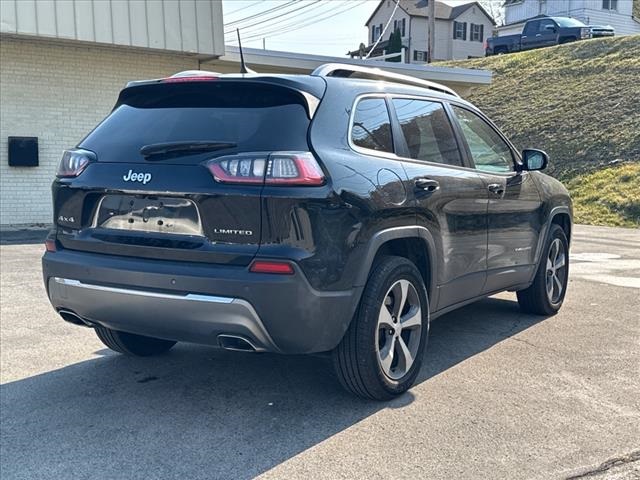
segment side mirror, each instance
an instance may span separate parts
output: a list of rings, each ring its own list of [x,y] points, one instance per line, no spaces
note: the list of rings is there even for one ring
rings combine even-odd
[[[522,152],[522,163],[521,170],[532,171],[540,170],[544,170],[547,166],[549,161],[549,157],[544,151],[535,149],[524,149]]]
[[[556,27],[552,25],[548,25],[544,26],[544,31],[547,33],[555,33],[556,31]]]

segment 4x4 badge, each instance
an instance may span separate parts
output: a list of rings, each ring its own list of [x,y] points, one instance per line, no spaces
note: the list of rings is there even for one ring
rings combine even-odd
[[[126,181],[136,182],[140,182],[144,184],[148,183],[151,180],[152,176],[150,173],[139,172],[139,173],[134,172],[130,169],[127,174],[123,176],[123,180]]]

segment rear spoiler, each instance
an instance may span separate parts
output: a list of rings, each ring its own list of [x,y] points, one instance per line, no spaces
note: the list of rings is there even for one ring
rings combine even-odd
[[[296,91],[304,100],[310,120],[314,115],[326,89],[326,82],[320,78],[305,76],[286,76],[255,74],[221,74],[214,72],[194,70],[177,73],[171,77],[138,81],[130,81],[120,93],[118,100],[114,108],[122,104],[129,95],[133,94],[141,87],[147,87],[157,85],[198,82],[246,82],[250,84],[263,84],[276,85]]]

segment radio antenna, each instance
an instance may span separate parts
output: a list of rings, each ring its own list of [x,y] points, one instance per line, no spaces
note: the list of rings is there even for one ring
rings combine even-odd
[[[237,34],[239,46],[241,64],[240,65],[240,73],[244,74],[251,73],[256,73],[256,72],[247,67],[244,58],[240,35],[239,28],[237,28]]]

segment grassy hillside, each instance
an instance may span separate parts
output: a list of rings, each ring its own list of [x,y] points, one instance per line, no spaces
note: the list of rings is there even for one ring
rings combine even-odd
[[[451,66],[490,69],[495,73],[491,87],[477,87],[466,97],[486,112],[514,142],[519,148],[536,147],[546,150],[552,156],[548,172],[565,182],[574,194],[578,210],[582,213],[578,220],[584,223],[608,223],[640,226],[640,184],[638,177],[638,165],[623,169],[619,164],[640,162],[640,36],[597,39],[520,53],[446,63]],[[627,185],[620,184],[605,191],[587,191],[596,186],[601,179],[616,179],[618,175],[630,175],[636,180]],[[593,196],[601,195],[598,215],[588,215],[597,199]],[[588,208],[580,202],[586,201],[592,206]]]
[[[574,202],[574,214],[576,223],[589,224],[634,227],[640,227],[640,162],[634,162],[608,167],[568,179],[565,183],[571,192]]]

